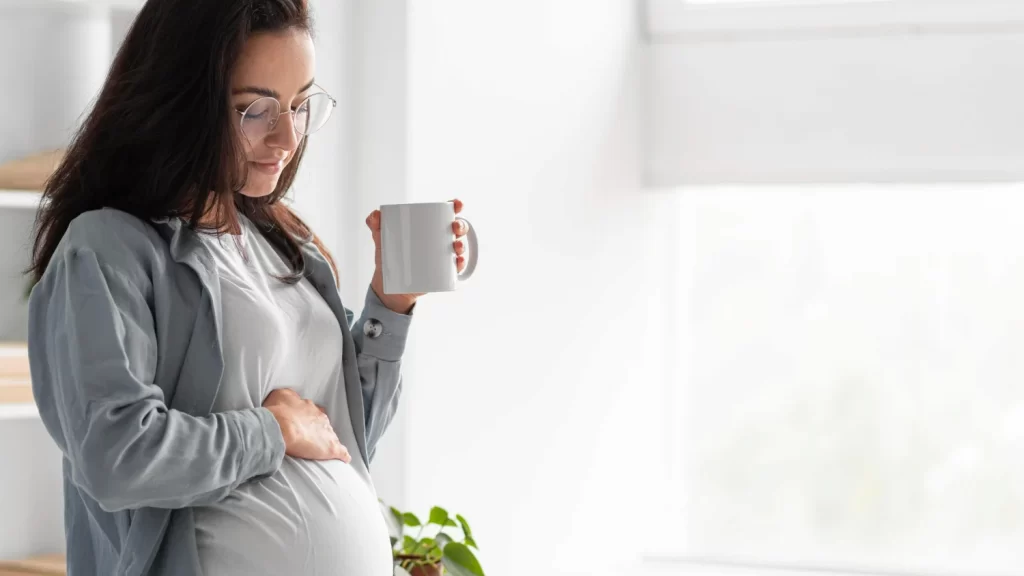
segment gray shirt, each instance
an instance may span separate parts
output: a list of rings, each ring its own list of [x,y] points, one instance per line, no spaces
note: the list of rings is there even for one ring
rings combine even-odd
[[[293,574],[297,576],[392,576],[393,570],[389,537],[367,467],[360,455],[343,391],[342,332],[335,316],[307,279],[290,285],[275,278],[287,274],[289,268],[273,247],[244,216],[240,235],[202,236],[216,263],[221,287],[224,364],[224,375],[213,407],[214,413],[258,407],[273,389],[288,388],[321,406],[330,406],[329,417],[341,441],[354,457],[349,464],[339,460],[313,461],[285,457],[280,468],[272,476],[244,484],[220,502],[194,509],[201,566],[208,576],[250,576],[256,574]]]
[[[195,507],[218,504],[249,481],[273,477],[283,464],[285,443],[270,411],[257,407],[220,412],[213,411],[225,369],[221,288],[216,263],[201,238],[178,221],[146,222],[121,211],[105,209],[84,213],[72,222],[29,301],[29,351],[34,395],[45,427],[63,453],[65,516],[69,576],[190,576],[202,574],[196,536]],[[395,414],[402,386],[401,362],[411,317],[388,310],[369,289],[359,321],[342,304],[330,265],[312,244],[303,245],[307,277],[337,320],[342,334],[343,390],[328,411],[349,413],[357,453],[367,468],[380,438]]]

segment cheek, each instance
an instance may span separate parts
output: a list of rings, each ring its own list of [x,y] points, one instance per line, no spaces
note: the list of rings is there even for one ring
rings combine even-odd
[[[262,144],[260,142],[252,143],[242,132],[240,126],[236,125],[233,125],[232,131],[237,146],[247,160],[253,160],[259,151]]]

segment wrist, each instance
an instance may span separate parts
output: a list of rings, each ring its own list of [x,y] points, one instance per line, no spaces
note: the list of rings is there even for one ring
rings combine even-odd
[[[408,315],[411,311],[415,303],[415,298],[410,296],[402,295],[385,295],[378,293],[377,296],[388,309],[399,314]]]
[[[280,405],[264,406],[264,408],[270,412],[277,425],[281,435],[287,445],[292,432],[292,428],[290,420],[284,408]]]
[[[412,309],[416,301],[416,295],[400,294],[395,294],[389,295],[384,293],[382,275],[378,268],[374,273],[371,283],[371,287],[374,293],[383,305],[390,310],[399,314],[408,315]]]

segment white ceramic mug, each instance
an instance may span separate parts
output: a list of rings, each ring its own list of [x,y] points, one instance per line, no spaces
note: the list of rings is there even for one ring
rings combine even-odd
[[[477,236],[471,224],[465,239],[466,249],[466,266],[461,274],[457,272],[456,257],[453,244],[455,237],[452,226],[456,219],[453,202],[434,202],[381,205],[381,243],[383,286],[385,294],[403,294],[454,291],[459,282],[468,279],[475,270],[478,254]]]

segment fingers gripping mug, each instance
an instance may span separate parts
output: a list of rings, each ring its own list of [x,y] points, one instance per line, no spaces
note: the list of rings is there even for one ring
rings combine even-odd
[[[471,224],[465,238],[466,250],[466,266],[461,274],[457,272],[456,257],[453,244],[456,238],[451,226],[456,219],[454,204],[450,202],[434,202],[381,205],[381,247],[383,286],[385,294],[404,294],[454,291],[459,283],[471,277],[475,270],[478,256],[478,244],[475,230]]]

